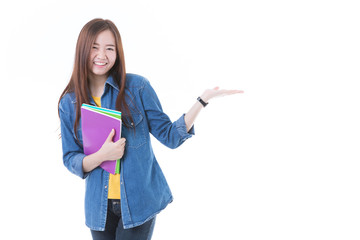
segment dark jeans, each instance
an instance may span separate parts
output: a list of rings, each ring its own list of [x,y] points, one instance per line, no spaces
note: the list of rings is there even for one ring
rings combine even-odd
[[[95,231],[91,230],[91,233],[94,240],[149,240],[151,239],[155,223],[155,218],[152,219],[137,227],[128,229],[124,229],[121,218],[121,213],[120,200],[115,200],[109,199],[108,202],[107,220],[106,222],[105,231]]]

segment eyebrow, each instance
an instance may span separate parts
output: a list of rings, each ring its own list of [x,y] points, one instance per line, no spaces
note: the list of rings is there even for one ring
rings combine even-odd
[[[111,44],[107,44],[104,46],[108,46],[115,47],[115,45]],[[100,45],[98,43],[94,43],[93,45]]]

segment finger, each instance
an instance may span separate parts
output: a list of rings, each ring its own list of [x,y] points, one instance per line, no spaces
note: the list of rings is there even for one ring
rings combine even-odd
[[[240,93],[244,93],[244,91],[242,90],[228,90],[228,94],[235,94]]]
[[[221,93],[225,95],[228,95],[240,93],[244,93],[244,91],[242,90],[222,90]]]
[[[222,97],[235,94],[239,93],[243,93],[243,91],[239,90],[229,90],[224,89],[216,91],[214,95],[212,96],[215,97]]]
[[[106,140],[106,142],[112,142],[113,136],[114,138],[115,131],[116,130],[112,129],[108,136]]]
[[[119,144],[125,144],[126,140],[125,138],[121,138],[116,142]]]

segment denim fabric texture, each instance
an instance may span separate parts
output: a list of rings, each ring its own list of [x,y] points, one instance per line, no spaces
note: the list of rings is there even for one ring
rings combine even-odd
[[[139,226],[132,228],[128,229],[124,229],[123,226],[121,216],[121,204],[120,200],[110,199],[108,201],[108,207],[107,220],[106,224],[105,231],[97,231],[91,230],[91,233],[94,240],[135,240],[133,239],[140,240],[151,240],[156,220],[156,217],[155,217],[143,224]]]
[[[154,217],[170,203],[173,199],[171,192],[164,175],[155,157],[150,140],[150,133],[158,140],[169,148],[176,148],[194,134],[194,128],[187,132],[183,115],[173,123],[163,111],[157,95],[147,79],[135,74],[126,74],[126,101],[130,108],[134,120],[126,127],[123,123],[121,136],[126,139],[125,152],[121,161],[121,212],[124,229],[131,228],[141,225]],[[59,107],[63,155],[63,162],[69,171],[85,180],[85,215],[86,225],[91,229],[97,231],[105,231],[108,203],[108,189],[109,173],[98,167],[88,173],[83,172],[82,163],[84,156],[82,144],[81,121],[77,132],[80,143],[76,142],[74,128],[76,101],[74,93],[68,93],[61,99]],[[103,94],[101,98],[101,107],[115,109],[115,101],[119,91],[114,79],[110,76],[106,81]],[[95,104],[90,96],[91,104]]]

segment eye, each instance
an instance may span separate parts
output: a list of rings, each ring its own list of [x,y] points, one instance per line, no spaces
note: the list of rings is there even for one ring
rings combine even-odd
[[[98,47],[94,46],[93,45],[92,49],[98,49]]]
[[[107,50],[112,51],[116,50],[113,48],[107,48]]]

